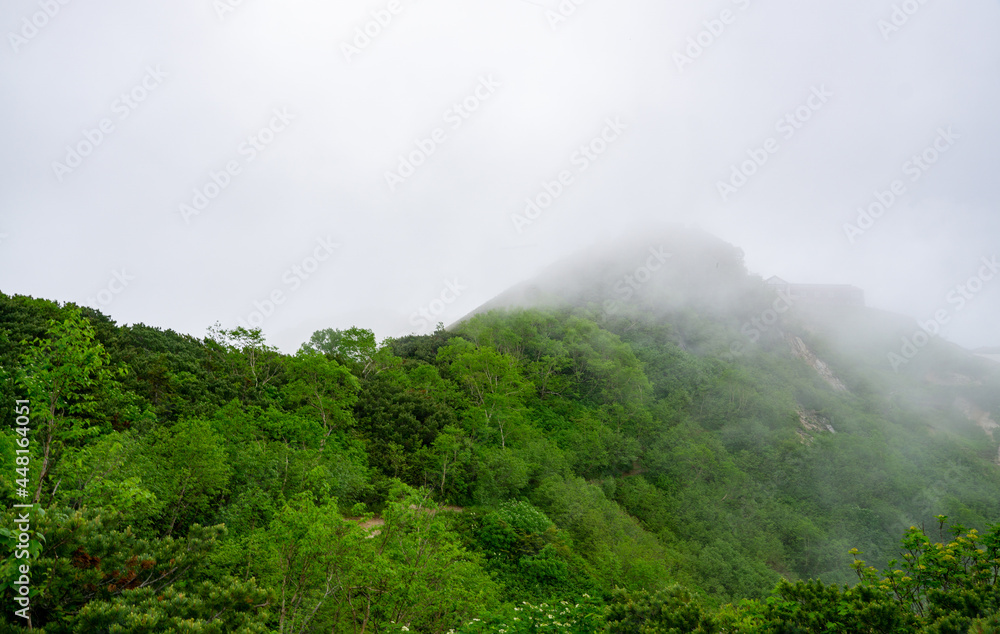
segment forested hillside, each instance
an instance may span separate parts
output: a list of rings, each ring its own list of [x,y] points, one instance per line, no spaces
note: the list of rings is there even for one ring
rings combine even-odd
[[[0,293],[0,441],[2,510],[0,582],[6,631],[26,631],[30,624],[14,611],[29,607],[31,628],[46,632],[912,632],[996,632],[1000,626],[1000,475],[998,441],[988,423],[1000,417],[1000,367],[935,339],[897,372],[885,360],[912,323],[865,308],[815,310],[793,305],[777,322],[753,321],[776,303],[773,291],[745,271],[739,251],[720,242],[694,247],[688,238],[613,250],[562,266],[447,329],[380,342],[365,328],[319,330],[294,356],[277,352],[258,331],[212,327],[204,339],[138,324],[122,327],[93,309]],[[31,515],[24,537],[15,520]]]

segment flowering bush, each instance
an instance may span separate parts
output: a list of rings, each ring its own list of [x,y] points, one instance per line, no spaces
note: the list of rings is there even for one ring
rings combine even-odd
[[[488,618],[474,619],[458,629],[454,634],[531,634],[541,632],[551,632],[579,634],[592,634],[603,629],[604,621],[604,610],[602,605],[585,593],[577,602],[561,601],[557,603],[532,604],[524,601],[519,605],[507,608],[504,612]]]

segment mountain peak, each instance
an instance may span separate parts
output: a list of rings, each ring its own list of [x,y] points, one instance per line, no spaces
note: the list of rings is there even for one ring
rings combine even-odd
[[[564,306],[606,308],[622,302],[634,302],[662,308],[675,309],[686,305],[719,308],[758,285],[747,273],[742,250],[700,229],[678,225],[658,225],[641,232],[632,233],[590,246],[549,266],[533,278],[513,286],[459,320],[463,321],[473,315],[497,308],[555,307]]]

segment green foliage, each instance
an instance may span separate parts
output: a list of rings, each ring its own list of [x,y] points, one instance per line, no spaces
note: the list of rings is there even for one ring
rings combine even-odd
[[[53,496],[55,504],[77,509],[87,506],[97,508],[106,507],[116,509],[129,521],[148,528],[148,522],[162,509],[162,503],[144,482],[144,478],[153,480],[152,474],[138,467],[141,460],[141,439],[133,432],[112,432],[82,447],[68,449],[62,460],[53,471],[53,476],[61,485]]]
[[[290,359],[288,368],[289,382],[282,390],[289,405],[302,416],[318,419],[323,427],[323,438],[320,444],[324,444],[331,433],[336,430],[346,430],[354,424],[351,411],[357,400],[357,393],[360,388],[359,382],[346,368],[318,353],[307,349],[300,352]]]
[[[122,517],[117,512],[86,508],[78,510],[53,507],[32,513],[32,529],[41,546],[29,559],[31,584],[31,613],[33,623],[54,632],[76,631],[71,624],[74,616],[91,601],[112,601],[127,591],[145,588],[162,589],[187,578],[200,567],[225,533],[224,526],[206,527],[192,525],[184,537],[158,538],[136,534],[131,527],[122,525]],[[13,540],[8,538],[0,541],[5,566],[0,571],[0,585],[4,602],[13,605],[11,585],[15,574],[13,564],[26,562],[13,558]],[[9,510],[3,518],[3,524],[10,527],[14,512]]]
[[[419,631],[442,631],[494,605],[494,587],[478,565],[477,558],[462,548],[439,508],[413,490],[400,485],[394,489],[393,500],[383,513],[383,523],[369,523],[371,516],[345,521],[330,502],[316,506],[308,496],[299,496],[284,508],[267,529],[258,530],[250,542],[250,567],[277,593],[272,624],[278,632],[380,630],[390,624],[405,623]]]
[[[609,634],[681,634],[688,633],[711,634],[719,630],[713,618],[704,612],[702,608],[691,596],[689,592],[676,585],[651,594],[644,590],[630,593],[619,588],[614,591],[612,601],[608,607],[606,620]]]
[[[888,568],[881,574],[861,560],[855,559],[852,565],[863,585],[887,593],[904,610],[942,631],[945,623],[952,627],[969,628],[975,620],[997,614],[1000,610],[1000,524],[993,526],[984,534],[957,524],[947,528],[954,539],[934,542],[920,529],[910,526],[902,540],[902,561],[890,560]],[[943,538],[948,517],[938,516],[940,534]],[[850,552],[857,556],[857,548]]]
[[[168,522],[165,534],[170,535],[176,526],[183,526],[204,514],[218,497],[225,492],[232,472],[227,460],[221,437],[214,430],[208,421],[194,419],[179,423],[171,428],[161,428],[149,435],[145,452],[151,468],[159,475],[151,484],[154,493],[164,506],[163,519]]]
[[[680,564],[678,554],[643,529],[636,520],[626,514],[613,502],[607,499],[601,489],[580,479],[561,480],[556,478],[547,478],[538,487],[532,501],[559,526],[564,528],[572,535],[576,548],[592,567],[600,586],[609,589],[617,585],[631,589],[644,588],[658,588],[667,585]]]
[[[516,531],[528,534],[532,533],[541,534],[554,525],[550,519],[541,511],[527,502],[518,500],[505,502],[499,505],[494,514],[497,520],[506,524]]]
[[[1000,634],[1000,612],[989,617],[974,620],[969,629],[969,634]]]
[[[888,634],[901,634],[915,631],[915,620],[881,592],[867,587],[843,588],[833,585],[827,586],[818,581],[789,583],[783,580],[766,602],[757,604],[745,603],[741,605],[741,616],[730,622],[724,616],[720,621],[733,625],[733,631],[750,632],[882,632]]]
[[[782,579],[767,601],[744,601],[738,606],[729,606],[716,617],[725,632],[877,632],[892,634],[914,632],[963,634],[967,632],[990,631],[1000,613],[1000,527],[993,527],[985,535],[953,525],[950,529],[954,540],[934,543],[919,529],[911,527],[902,538],[903,562],[889,561],[890,567],[881,573],[856,558],[852,565],[861,582],[852,587],[822,584],[819,580],[791,582]],[[939,516],[942,534],[947,517]],[[857,556],[857,548],[850,551]]]
[[[592,634],[603,630],[604,619],[603,606],[587,594],[584,594],[575,602],[565,600],[551,603],[544,602],[537,604],[525,601],[518,604],[504,606],[504,610],[494,614],[483,614],[481,618],[474,618],[457,629],[455,634],[536,634],[540,632],[549,632],[567,634]]]
[[[256,403],[264,403],[276,397],[276,385],[280,382],[284,367],[284,359],[277,349],[267,344],[260,329],[246,329],[242,327],[226,330],[217,324],[209,329],[206,345],[212,356],[212,369],[230,376],[236,381],[236,386],[244,401]]]
[[[992,408],[1000,378],[980,372],[968,386],[924,386],[839,357],[839,348],[793,317],[738,356],[718,357],[740,333],[739,324],[769,305],[761,289],[748,293],[748,313],[727,313],[714,302],[668,310],[637,302],[594,319],[593,303],[543,310],[491,311],[449,330],[377,343],[371,330],[320,330],[293,356],[269,346],[259,330],[213,328],[205,340],[141,325],[119,327],[95,310],[0,294],[0,395],[31,402],[32,531],[26,537],[30,554],[32,626],[47,632],[91,631],[396,632],[597,632],[986,632],[997,629],[1000,485],[995,441],[950,409],[956,396]],[[801,337],[849,385],[850,393],[832,389],[809,364],[788,352],[785,333]],[[17,576],[11,513],[0,527],[0,599],[9,604]],[[12,406],[0,410],[0,459],[11,465],[29,433],[16,431]],[[917,528],[943,512],[971,528],[941,524],[937,543]],[[13,470],[0,470],[0,495],[14,503]],[[869,554],[874,566],[844,557],[852,545]],[[905,532],[901,561],[892,561],[899,533]],[[0,619],[9,630],[22,626],[9,612]],[[697,275],[710,279],[715,262]]]
[[[170,586],[159,592],[150,587],[128,590],[111,600],[96,600],[89,603],[71,620],[74,631],[105,632],[112,634],[133,634],[183,632],[203,634],[265,634],[269,631],[258,618],[259,611],[268,604],[267,592],[251,581],[226,579],[219,583],[201,582],[185,592]]]
[[[432,450],[439,431],[451,427],[453,436],[461,429],[456,411],[460,396],[451,384],[442,379],[436,367],[424,364],[417,364],[405,368],[389,369],[371,376],[364,380],[355,410],[356,428],[366,444],[369,460],[380,472],[392,478],[398,478],[412,485],[439,484],[441,479],[440,459],[445,449],[443,445]],[[468,482],[453,480],[453,490],[460,499],[466,496]],[[460,475],[452,469],[453,476]]]
[[[326,329],[317,331],[311,336],[310,341],[301,346],[299,353],[316,352],[333,358],[350,367],[360,376],[367,376],[388,366],[394,365],[392,350],[387,346],[379,346],[372,331],[356,327],[352,327],[346,330]]]
[[[111,429],[103,423],[96,408],[101,392],[110,389],[112,377],[127,372],[123,367],[114,372],[109,366],[109,358],[102,345],[95,341],[94,329],[78,310],[70,310],[63,321],[50,320],[46,339],[36,338],[22,356],[17,381],[23,397],[31,403],[35,435],[36,461],[38,470],[32,479],[37,482],[32,501],[38,503],[49,484],[49,476],[67,447],[79,446],[86,440]]]
[[[334,355],[338,352],[339,346],[343,336],[343,330],[328,328],[316,331],[312,334],[309,341],[303,344],[300,348],[300,352],[310,350],[327,355]]]
[[[435,477],[433,483],[437,485],[441,499],[459,500],[468,497],[470,463],[471,465],[473,442],[460,428],[450,425],[443,428],[433,441],[431,449],[434,458],[431,463],[432,472]],[[440,471],[440,482],[435,478]]]
[[[438,351],[437,363],[447,366],[451,377],[466,390],[469,401],[470,426],[475,439],[484,443],[498,442],[501,448],[505,448],[508,437],[517,433],[524,420],[525,409],[524,400],[528,395],[528,388],[517,367],[516,361],[513,357],[490,348],[477,346],[457,337],[453,342]]]
[[[332,618],[333,607],[343,587],[343,579],[357,563],[357,554],[353,547],[359,543],[359,528],[342,521],[334,505],[328,504],[317,507],[308,495],[302,495],[292,500],[275,518],[268,529],[257,531],[250,540],[248,553],[249,567],[276,591],[276,604],[277,628],[280,633],[310,630],[315,620],[317,626]]]
[[[594,590],[596,586],[588,563],[575,552],[573,541],[567,532],[560,530],[538,509],[526,501],[505,502],[498,509],[473,516],[468,519],[476,548],[484,555],[486,569],[496,574],[506,599],[517,602],[532,598],[544,598],[551,601],[576,597],[585,592]]]

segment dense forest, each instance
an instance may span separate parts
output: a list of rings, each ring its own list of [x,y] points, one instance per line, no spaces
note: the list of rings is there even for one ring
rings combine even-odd
[[[605,271],[608,287],[530,307],[489,306],[449,329],[381,341],[364,328],[318,330],[294,355],[280,353],[257,330],[210,328],[204,339],[140,324],[121,326],[92,308],[0,293],[0,469],[3,631],[78,632],[644,632],[1000,632],[1000,442],[954,403],[1000,415],[1000,378],[988,362],[937,341],[897,373],[873,340],[898,341],[896,320],[868,309],[819,315],[790,310],[781,323],[748,339],[742,325],[775,300],[763,283],[743,272],[739,254],[726,249],[697,266],[674,244],[670,272],[632,297],[608,302],[618,271]],[[701,273],[740,280],[721,297],[719,279],[698,279]],[[788,343],[790,339],[823,361],[819,366]]]

